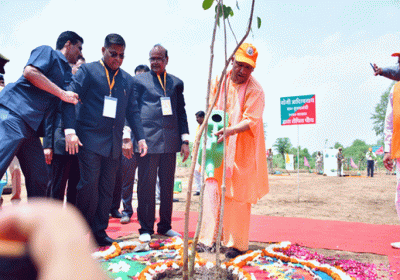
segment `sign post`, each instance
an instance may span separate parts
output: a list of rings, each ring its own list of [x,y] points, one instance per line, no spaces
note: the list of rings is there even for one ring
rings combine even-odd
[[[301,96],[297,96],[285,97],[280,98],[281,112],[281,126],[293,125],[297,125],[298,150],[297,157],[298,165],[297,163],[298,175],[298,202],[299,200],[299,151],[300,147],[299,142],[299,125],[306,124],[315,124],[316,122],[315,97],[315,95],[305,95]]]

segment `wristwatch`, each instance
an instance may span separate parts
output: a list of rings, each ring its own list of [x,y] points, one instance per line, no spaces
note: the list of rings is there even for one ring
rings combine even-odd
[[[182,146],[184,144],[189,145],[189,141],[185,140],[186,141],[182,141]]]

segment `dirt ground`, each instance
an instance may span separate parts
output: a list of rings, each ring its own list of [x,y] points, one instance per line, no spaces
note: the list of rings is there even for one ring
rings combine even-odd
[[[329,177],[303,171],[297,175],[297,171],[292,173],[285,173],[281,176],[273,175],[269,177],[270,192],[256,204],[252,208],[252,214],[287,217],[295,217],[344,221],[378,224],[398,225],[400,223],[396,213],[394,202],[396,183],[396,175],[387,175],[385,170],[376,171],[374,178],[366,177],[366,173],[361,176]],[[374,263],[378,266],[382,263],[387,267],[388,261],[386,256],[309,248],[326,256],[340,255],[344,259],[351,259],[368,263]],[[177,193],[174,197],[181,201],[174,203],[174,211],[185,211],[189,168],[177,168],[176,178],[182,180],[183,189],[181,193]],[[191,211],[197,211],[199,196],[192,196]],[[250,249],[266,248],[264,243],[250,243]],[[201,254],[205,258],[215,261],[215,255],[209,254]],[[10,195],[4,195],[4,205],[10,204]],[[386,279],[390,279],[385,269],[378,273]],[[23,186],[23,197],[22,202],[26,201],[26,192]],[[138,202],[134,199],[133,204]],[[134,233],[131,237],[136,237]]]
[[[361,176],[331,177],[315,174],[300,170],[299,176],[296,172],[269,176],[270,192],[252,207],[252,214],[273,216],[306,218],[379,224],[398,225],[400,222],[396,213],[394,202],[396,190],[396,175],[386,175],[386,171],[382,170],[376,172],[372,178],[362,174]],[[173,196],[180,199],[179,203],[174,203],[174,210],[185,211],[185,206],[187,185],[189,173],[188,168],[178,168],[176,177],[183,181],[183,191]],[[198,196],[192,196],[191,211],[198,211]]]

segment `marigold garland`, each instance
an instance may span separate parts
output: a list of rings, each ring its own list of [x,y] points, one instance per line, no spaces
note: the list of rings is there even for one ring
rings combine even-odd
[[[310,269],[324,272],[335,280],[350,280],[355,279],[344,272],[342,268],[319,263],[320,262],[314,260],[308,261],[293,257],[289,257],[281,252],[287,250],[291,247],[291,242],[282,242],[275,244],[271,244],[262,250],[250,251],[231,260],[222,264],[221,267],[238,275],[239,279],[250,280],[256,279],[253,276],[242,268],[259,257],[268,257],[277,259],[287,263],[300,264]],[[138,280],[146,280],[151,279],[156,274],[170,268],[177,269],[183,266],[182,260],[171,261],[162,262],[149,265],[138,275]],[[107,260],[119,256],[123,249],[135,249],[139,243],[130,241],[127,242],[113,243],[111,247],[104,251],[97,252],[93,254],[93,258],[103,258]],[[156,241],[149,244],[152,249],[158,248],[158,250],[177,250],[181,260],[183,257],[183,240],[175,237],[170,240]],[[203,267],[205,266],[210,268],[216,266],[215,262],[210,262],[203,259],[195,251],[195,267]],[[172,243],[167,243],[168,241],[172,241]]]

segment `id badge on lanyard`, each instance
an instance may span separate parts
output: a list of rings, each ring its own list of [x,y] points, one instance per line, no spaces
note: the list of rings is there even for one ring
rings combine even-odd
[[[161,104],[162,112],[163,116],[172,115],[172,109],[170,97],[161,97]]]
[[[103,112],[103,116],[105,117],[114,118],[115,120],[117,108],[117,103],[118,99],[111,96],[112,92],[112,88],[114,87],[115,83],[115,76],[119,73],[119,68],[116,72],[113,77],[111,82],[109,77],[109,73],[102,60],[100,60],[101,65],[104,67],[110,91],[110,96],[105,96],[104,103]]]
[[[103,112],[103,116],[105,117],[114,118],[116,117],[117,103],[117,98],[116,98],[109,96],[105,96]]]
[[[159,81],[164,92],[165,97],[161,97],[160,99],[161,103],[161,107],[163,116],[168,116],[173,114],[172,110],[171,101],[170,97],[167,97],[166,94],[166,70],[164,73],[164,85],[161,80],[160,75],[157,75]]]

